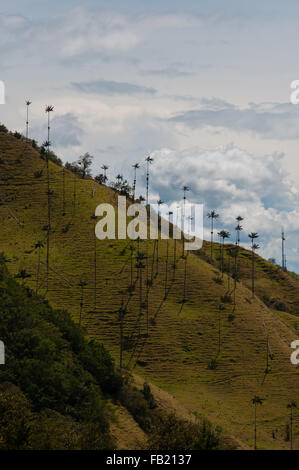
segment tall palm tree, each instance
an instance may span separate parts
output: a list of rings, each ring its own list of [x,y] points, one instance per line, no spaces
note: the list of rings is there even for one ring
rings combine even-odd
[[[165,292],[164,299],[168,298],[167,297],[168,278],[168,268],[169,250],[169,238],[167,238],[166,243],[166,251],[165,268]],[[173,214],[173,212],[171,210],[169,213],[168,211],[169,223],[170,225],[170,218]]]
[[[237,259],[239,252],[239,246],[235,246],[227,250],[227,254],[231,257],[234,258],[234,266],[232,276],[234,281],[233,294],[233,310],[235,310],[236,304],[236,284],[238,279],[237,264]]]
[[[236,233],[236,245],[240,246],[240,233],[243,229],[243,226],[242,228],[241,223],[244,219],[243,217],[239,216],[237,218],[236,216],[237,226],[235,227]]]
[[[256,421],[257,415],[257,405],[262,405],[265,399],[261,398],[260,397],[255,395],[251,401],[254,406],[254,450],[258,449],[257,448],[257,419]]]
[[[50,252],[50,243],[51,221],[51,192],[50,188],[49,165],[49,156],[51,143],[50,138],[50,113],[54,111],[54,107],[51,105],[49,105],[44,109],[48,116],[48,138],[45,144],[46,149],[47,147],[46,158],[47,180],[47,197],[48,215],[47,238],[46,262],[46,294],[48,291],[49,270]]]
[[[251,232],[248,236],[251,240],[252,259],[252,297],[254,297],[255,289],[255,255],[254,257],[255,252],[259,247],[260,246],[253,241],[259,237],[258,233],[254,232]]]
[[[213,259],[213,238],[214,220],[215,220],[219,217],[219,213],[218,215],[215,210],[211,210],[207,215],[210,220],[211,218],[211,259]]]
[[[177,253],[177,238],[175,235],[174,240],[173,257],[173,281],[175,281],[176,271]],[[178,216],[179,206],[177,206],[176,211],[176,217],[175,230],[177,230],[178,224]]]
[[[293,399],[287,406],[288,409],[290,409],[290,447],[292,451],[293,449],[293,409],[298,407],[295,401]]]
[[[156,276],[158,275],[159,269],[159,234],[160,218],[161,214],[160,213],[160,208],[164,203],[160,198],[157,202],[158,208],[158,236],[156,246]]]
[[[133,244],[130,244],[130,248],[129,246],[130,252],[130,283],[129,292],[132,293],[134,289],[133,272],[133,254],[135,250],[135,248]]]
[[[109,166],[108,166],[104,164],[101,166],[101,168],[104,172],[104,179],[106,184],[107,178],[108,180],[107,175],[107,171],[109,168]]]
[[[219,237],[222,239],[221,252],[221,268],[222,276],[223,278],[224,268],[224,240],[231,237],[229,232],[225,230],[220,230],[222,231],[218,232]]]
[[[141,168],[139,163],[136,163],[131,166],[134,168],[134,173],[133,190],[133,203],[135,200],[136,191],[137,175],[137,169]]]
[[[97,297],[96,293],[97,287],[97,248],[96,243],[97,237],[96,239],[95,227],[94,230],[94,290],[94,313],[96,313],[97,303]]]
[[[139,275],[139,316],[138,320],[139,326],[139,337],[140,335],[141,321],[143,313],[143,291],[142,286],[143,288],[142,272],[145,267],[144,261],[145,257],[145,254],[141,252],[138,252],[137,256],[137,260],[136,267],[138,269]],[[148,328],[148,317],[147,319],[147,330]]]
[[[29,107],[32,103],[30,100],[26,100],[26,130],[26,141],[28,141],[29,133]]]
[[[150,165],[154,160],[149,154],[145,159],[147,167],[146,178],[146,206],[148,206],[149,200],[149,171]]]
[[[85,281],[81,280],[80,281],[78,285],[79,286],[81,291],[80,296],[80,304],[79,321],[79,326],[81,326],[81,322],[83,309],[84,297],[84,287],[88,286],[87,285],[87,283]]]
[[[45,247],[44,246],[43,242],[39,240],[34,246],[35,249],[38,250],[38,259],[36,275],[36,287],[35,292],[37,296],[38,290],[39,277],[40,269],[40,261],[41,255],[40,257],[41,248]]]
[[[185,221],[185,215],[186,197],[186,193],[190,191],[190,187],[184,185],[182,189],[183,193],[183,208],[182,225],[182,238],[183,236],[182,243],[182,256],[184,256],[184,239]]]

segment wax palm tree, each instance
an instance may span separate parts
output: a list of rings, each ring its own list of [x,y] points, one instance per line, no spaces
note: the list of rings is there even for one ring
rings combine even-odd
[[[47,195],[48,217],[47,238],[46,261],[46,294],[48,291],[49,270],[50,248],[50,243],[51,221],[51,192],[50,188],[49,165],[49,156],[51,143],[50,138],[50,114],[54,111],[54,107],[52,105],[48,105],[45,109],[48,117],[48,138],[45,144],[46,149],[47,147],[46,158],[47,182]]]
[[[233,305],[235,311],[236,303],[236,285],[238,277],[237,266],[237,260],[236,262],[239,252],[239,246],[235,246],[227,250],[227,254],[231,257],[234,258],[234,267],[232,275],[234,281],[233,294]]]
[[[165,268],[165,292],[164,299],[168,298],[167,297],[168,276],[168,268],[169,250],[169,238],[167,238],[166,243],[166,251]],[[170,225],[170,218],[173,214],[173,212],[171,210],[169,213],[168,211],[169,223]]]
[[[143,286],[142,273],[145,266],[144,262],[143,262],[145,258],[145,254],[141,252],[138,252],[137,256],[137,260],[136,267],[138,269],[139,285],[139,320],[138,318],[139,326],[139,334],[140,336],[141,320],[143,313]],[[147,320],[147,329],[148,327],[148,318]]]
[[[146,206],[148,206],[149,200],[149,170],[150,166],[154,160],[149,154],[145,159],[147,167],[146,178]]]
[[[223,278],[224,268],[224,240],[230,238],[230,234],[229,232],[225,230],[221,230],[218,234],[220,238],[221,240],[222,238],[221,251],[221,268],[222,276]]]
[[[241,222],[245,219],[239,215],[240,216],[236,217],[237,224],[235,228],[236,234],[236,245],[238,249],[237,251],[236,249],[235,266],[235,288],[236,286],[236,278],[237,280],[239,270],[238,259],[237,257],[239,253],[240,241],[240,233],[243,229]]]
[[[26,130],[26,141],[28,141],[29,133],[29,107],[32,103],[30,100],[26,100]]]
[[[107,177],[107,171],[109,168],[109,166],[108,166],[104,164],[104,165],[101,166],[101,168],[104,172],[104,178],[105,182],[106,182],[108,178]]]
[[[211,220],[211,259],[213,259],[213,236],[214,230],[213,232],[214,226],[214,220],[215,220],[219,217],[219,213],[218,215],[215,210],[211,210],[207,215],[210,220]]]
[[[244,219],[243,217],[239,216],[237,218],[236,216],[237,226],[235,227],[236,233],[236,245],[240,246],[240,233],[243,229],[243,226],[242,228],[241,223]]]
[[[183,209],[182,226],[182,238],[183,236],[182,243],[182,256],[184,256],[184,239],[185,221],[185,215],[186,197],[186,193],[190,191],[190,187],[184,185],[182,189],[183,193]]]
[[[97,237],[96,239],[95,227],[94,230],[94,290],[94,313],[96,313],[97,303],[97,297],[96,293],[97,289],[97,248],[96,243]]]
[[[258,449],[257,448],[257,405],[262,405],[265,399],[261,398],[260,397],[255,395],[251,401],[254,406],[254,450]]]
[[[37,296],[38,291],[38,287],[39,279],[40,268],[41,248],[45,247],[44,246],[43,242],[39,240],[34,246],[35,249],[38,250],[38,259],[36,275],[36,287],[35,292]]]
[[[175,235],[174,240],[173,257],[173,281],[175,281],[176,272],[177,254],[177,238]],[[176,214],[176,218],[175,229],[173,230],[178,230],[178,216],[179,206],[177,206]]]
[[[130,248],[129,246],[130,252],[130,283],[129,292],[132,293],[134,289],[133,272],[133,256],[135,249],[135,248],[133,244],[130,244]]]
[[[133,190],[133,203],[135,200],[136,191],[137,175],[137,171],[140,167],[140,164],[138,163],[133,164],[132,166],[134,169],[134,173]]]
[[[290,411],[290,447],[292,451],[293,449],[293,409],[298,407],[295,401],[293,400],[287,405],[287,409],[291,410]]]
[[[186,294],[187,286],[187,269],[188,251],[187,253],[182,256],[182,257],[185,261],[184,268],[184,273],[183,290],[183,299],[182,304],[184,304],[187,300]],[[190,215],[188,218],[190,225],[193,218]],[[188,234],[190,233],[188,228]]]
[[[253,241],[259,237],[258,233],[254,232],[251,232],[248,236],[251,240],[252,259],[252,297],[254,297],[255,289],[255,255],[254,257],[255,252],[259,247],[260,246]]]
[[[160,198],[157,202],[158,208],[158,236],[156,246],[156,276],[158,275],[159,269],[159,234],[160,218],[161,214],[160,213],[160,208],[164,203]]]
[[[79,326],[81,326],[81,322],[83,309],[84,299],[84,287],[88,286],[87,285],[87,284],[84,280],[80,280],[79,284],[78,285],[80,288],[80,303],[79,320]]]

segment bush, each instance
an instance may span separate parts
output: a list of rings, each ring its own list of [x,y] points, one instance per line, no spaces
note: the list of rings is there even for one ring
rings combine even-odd
[[[161,416],[160,420],[157,422],[154,430],[149,439],[149,448],[152,449],[166,451],[171,450],[175,451],[202,450],[215,450],[219,448],[220,444],[220,438],[221,432],[220,428],[213,429],[211,423],[206,420],[199,421],[195,423],[179,419],[172,413],[166,416]]]

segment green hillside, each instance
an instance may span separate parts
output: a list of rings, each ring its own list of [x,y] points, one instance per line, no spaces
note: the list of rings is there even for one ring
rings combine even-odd
[[[228,279],[225,273],[221,284],[218,263],[211,264],[208,259],[209,244],[205,243],[201,253],[188,255],[186,272],[184,259],[180,258],[181,245],[177,244],[177,270],[172,269],[174,243],[170,240],[168,246],[170,261],[166,263],[167,242],[160,240],[158,271],[155,262],[152,275],[153,242],[140,241],[140,250],[148,255],[142,275],[142,312],[140,316],[140,287],[135,259],[133,263],[135,289],[130,289],[131,264],[129,240],[113,240],[99,241],[94,239],[95,209],[101,201],[116,204],[117,194],[112,189],[88,179],[84,180],[50,162],[51,216],[49,289],[46,297],[55,308],[67,308],[75,322],[79,322],[82,291],[80,281],[87,283],[83,290],[82,325],[90,338],[101,341],[119,363],[120,328],[123,323],[123,365],[149,381],[168,391],[182,404],[193,412],[206,415],[216,424],[220,424],[226,433],[234,436],[252,448],[253,442],[253,408],[251,400],[255,394],[266,399],[258,411],[258,443],[260,448],[288,448],[290,443],[285,441],[285,431],[288,420],[287,404],[297,398],[298,380],[298,368],[290,363],[290,342],[298,338],[297,323],[297,308],[299,297],[297,276],[283,272],[261,258],[257,261],[257,296],[252,299],[250,289],[250,253],[243,249],[240,258],[240,280],[237,284],[235,310],[227,295]],[[9,259],[9,270],[24,277],[23,283],[41,295],[46,294],[46,268],[47,188],[45,162],[30,146],[6,133],[0,132],[0,218],[1,224],[0,239],[1,249]],[[268,332],[271,350],[270,371],[266,372],[267,341],[264,324]],[[34,246],[40,240],[44,242],[39,261],[39,249]],[[298,427],[295,431],[295,446],[299,447]],[[184,279],[186,275],[185,302],[184,300]],[[220,350],[218,353],[219,331],[220,335]],[[167,282],[165,290],[166,265],[167,269]],[[96,271],[95,266],[95,242],[96,246]]]

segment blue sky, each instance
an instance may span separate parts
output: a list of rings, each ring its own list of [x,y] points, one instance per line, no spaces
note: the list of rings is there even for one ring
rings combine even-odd
[[[299,272],[299,253],[297,237],[299,225],[298,183],[299,107],[290,104],[290,83],[299,77],[296,45],[299,41],[298,18],[299,2],[265,1],[261,2],[219,1],[200,2],[124,0],[104,1],[42,0],[12,1],[2,0],[0,10],[1,69],[0,79],[6,83],[7,103],[0,106],[0,118],[9,128],[24,131],[25,113],[24,100],[30,98],[33,102],[30,109],[30,135],[44,141],[46,133],[45,104],[53,104],[53,143],[55,150],[64,161],[75,161],[82,152],[89,151],[94,157],[93,172],[98,173],[102,164],[108,164],[111,178],[120,172],[132,179],[131,163],[143,161],[147,152],[152,152],[156,159],[152,167],[152,200],[161,197],[171,204],[181,199],[180,187],[185,183],[193,187],[189,197],[197,202],[204,202],[206,210],[217,209],[222,217],[218,225],[233,229],[235,216],[245,215],[243,238],[244,244],[249,231],[260,231],[261,255],[280,259],[280,229],[284,226],[287,238],[287,255],[289,267]],[[140,183],[139,192],[144,190]]]

